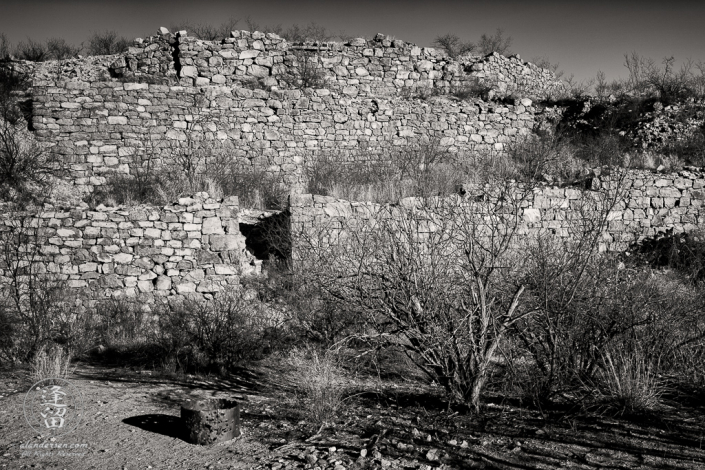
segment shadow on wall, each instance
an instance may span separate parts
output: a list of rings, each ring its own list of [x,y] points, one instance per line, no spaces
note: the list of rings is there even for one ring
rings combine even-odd
[[[290,213],[288,209],[280,212],[267,211],[254,213],[250,211],[248,215],[243,215],[239,224],[240,233],[245,236],[245,245],[248,251],[259,260],[290,260],[291,254]]]

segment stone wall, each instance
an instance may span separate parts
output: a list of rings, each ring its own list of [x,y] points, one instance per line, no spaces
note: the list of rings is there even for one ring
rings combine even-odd
[[[345,95],[325,89],[306,92],[295,90],[264,91],[232,86],[175,86],[114,81],[47,80],[35,80],[33,88],[33,126],[37,136],[72,165],[74,184],[87,187],[103,184],[105,173],[113,171],[127,172],[146,161],[162,164],[174,161],[177,155],[200,150],[214,158],[223,157],[242,166],[282,174],[284,181],[291,185],[300,181],[304,159],[319,150],[348,151],[348,160],[364,159],[386,148],[415,142],[422,138],[433,138],[452,151],[489,149],[500,150],[508,143],[530,132],[534,124],[535,108],[530,100],[524,99],[515,105],[490,103],[479,100],[458,102],[441,99],[418,101],[399,98],[377,99]],[[363,147],[369,151],[355,153]]]
[[[20,260],[27,262],[31,257],[35,272],[51,274],[53,278],[66,282],[67,288],[81,292],[91,300],[115,298],[133,298],[145,303],[153,303],[156,299],[171,300],[211,295],[230,285],[238,285],[240,276],[259,273],[259,262],[252,259],[245,249],[245,237],[240,234],[238,220],[239,208],[236,196],[220,201],[210,199],[206,193],[199,193],[193,198],[182,198],[176,204],[160,208],[147,206],[108,208],[92,211],[48,208],[41,212],[27,213],[5,213],[0,220],[0,244],[13,243],[13,234],[24,233],[29,244],[22,247]],[[0,259],[0,285],[7,286],[12,256],[2,255]]]
[[[542,233],[549,233],[565,239],[573,236],[576,223],[582,216],[581,208],[589,207],[590,201],[599,201],[602,196],[614,193],[618,180],[622,196],[607,218],[607,226],[600,240],[600,251],[623,251],[634,241],[671,228],[679,232],[705,228],[705,172],[693,168],[674,174],[660,174],[642,170],[630,170],[623,179],[613,175],[593,179],[591,191],[570,187],[555,187],[545,186],[534,189],[531,195],[522,202],[522,221],[517,234],[518,239],[534,237]],[[340,200],[329,197],[308,194],[292,196],[290,206],[294,258],[301,257],[299,252],[312,240],[301,240],[300,237],[321,237],[333,239],[346,230],[363,220],[369,219],[380,207],[373,204]],[[404,207],[414,206],[414,200],[410,198],[399,203]],[[314,245],[328,242],[315,239]],[[469,196],[482,197],[482,191]],[[394,213],[393,207],[385,212]],[[468,207],[472,208],[472,202],[468,202]]]
[[[356,39],[348,43],[292,44],[273,34],[237,31],[224,41],[200,41],[182,32],[172,34],[162,27],[158,35],[136,41],[126,54],[37,64],[31,67],[31,129],[55,153],[72,164],[72,182],[87,190],[103,183],[106,172],[134,173],[135,166],[169,164],[186,154],[208,155],[220,163],[230,161],[243,170],[258,169],[278,174],[290,188],[301,183],[304,163],[314,158],[316,152],[335,149],[345,161],[353,163],[383,155],[388,148],[431,139],[452,151],[503,150],[507,144],[532,131],[537,110],[530,97],[545,97],[563,86],[551,73],[515,58],[505,58],[496,54],[485,57],[465,57],[458,63],[434,48],[423,48],[378,34],[373,40]],[[300,70],[303,52],[313,52],[326,77],[323,88],[299,90],[282,78]],[[503,103],[473,98],[461,101],[447,94],[479,80],[489,82],[498,95],[511,94],[516,97]],[[438,97],[428,90],[441,90]]]
[[[302,51],[313,54],[326,77],[326,88],[351,96],[389,96],[420,89],[456,90],[477,80],[492,86],[497,96],[514,96],[539,100],[557,96],[565,92],[565,84],[550,71],[521,60],[518,56],[508,58],[495,53],[485,56],[464,56],[458,60],[451,59],[442,49],[424,48],[379,34],[370,40],[358,38],[346,43],[289,43],[275,34],[243,31],[233,31],[230,38],[219,41],[204,41],[188,36],[186,30],[175,34],[167,33],[138,41],[125,56],[114,63],[113,69],[118,75],[172,77],[178,74],[180,84],[202,86],[210,84],[229,85],[251,79],[259,79],[261,85],[287,87],[280,77],[287,74],[300,60]]]

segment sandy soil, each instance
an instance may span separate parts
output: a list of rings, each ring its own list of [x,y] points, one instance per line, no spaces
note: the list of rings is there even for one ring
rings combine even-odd
[[[40,451],[51,455],[39,456],[20,448],[21,444],[44,442],[28,425],[23,414],[23,401],[31,383],[24,372],[4,372],[0,378],[0,468],[119,469],[284,469],[288,468],[329,469],[396,468],[421,469],[435,468],[580,469],[624,468],[641,469],[705,469],[705,403],[695,401],[685,405],[666,404],[655,415],[617,419],[556,411],[542,414],[503,402],[489,403],[482,419],[446,408],[434,389],[411,383],[388,383],[352,398],[335,424],[320,431],[293,403],[284,385],[277,383],[277,371],[263,367],[233,375],[229,379],[167,378],[146,372],[81,365],[70,378],[83,394],[85,404],[82,423],[76,433],[57,438],[54,442],[87,444],[87,448],[63,451],[85,453],[80,456],[60,456],[57,449]],[[179,416],[181,399],[196,396],[240,399],[243,437],[213,446],[195,446],[184,441]]]

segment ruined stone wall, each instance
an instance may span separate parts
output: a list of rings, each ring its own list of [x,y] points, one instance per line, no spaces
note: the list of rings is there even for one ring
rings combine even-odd
[[[159,35],[137,43],[112,67],[117,74],[178,77],[182,85],[204,86],[209,84],[228,85],[252,79],[260,79],[260,86],[287,86],[280,78],[299,65],[302,51],[314,54],[325,76],[325,87],[348,96],[387,96],[432,89],[448,91],[458,90],[478,80],[490,86],[498,97],[511,96],[540,100],[561,95],[566,87],[551,71],[538,67],[515,56],[508,58],[495,53],[487,56],[466,56],[457,61],[450,58],[441,49],[422,47],[379,34],[370,40],[359,38],[346,43],[331,42],[311,44],[304,43],[290,44],[275,34],[243,31],[232,31],[232,37],[219,41],[202,41],[182,33]]]
[[[607,226],[600,240],[600,251],[623,251],[634,241],[671,228],[678,232],[705,228],[705,172],[694,169],[666,175],[640,170],[630,170],[620,184],[621,197],[607,218]],[[593,180],[591,191],[568,187],[561,188],[545,186],[534,189],[532,195],[522,202],[521,215],[523,219],[518,229],[517,240],[527,239],[544,233],[567,239],[574,235],[576,226],[587,209],[602,207],[590,203],[609,193],[613,195],[618,181],[614,175]],[[306,194],[292,197],[290,210],[294,252],[294,259],[301,256],[299,252],[314,241],[313,245],[326,244],[326,240],[320,241],[318,237],[334,239],[361,220],[369,219],[380,207],[373,204],[340,200],[329,197]],[[405,207],[413,206],[414,200],[410,198],[399,203]]]
[[[336,150],[339,158],[351,163],[382,157],[388,148],[430,139],[453,152],[484,150],[500,151],[533,128],[537,110],[528,96],[546,96],[559,84],[551,74],[521,60],[493,55],[452,61],[436,49],[420,47],[379,35],[371,40],[357,39],[348,43],[292,44],[273,34],[239,31],[223,41],[200,41],[181,32],[173,35],[163,28],[159,35],[136,41],[126,54],[39,64],[32,66],[31,127],[41,141],[72,165],[72,181],[86,191],[104,183],[107,172],[134,173],[137,166],[170,164],[184,155],[205,155],[221,164],[228,161],[245,170],[254,168],[278,174],[286,184],[293,188],[302,182],[303,165],[315,158],[315,152]],[[301,52],[314,50],[327,77],[322,88],[299,90],[281,78],[301,66]],[[491,81],[496,92],[517,96],[506,104],[474,98],[462,101],[446,96],[431,96],[418,90],[449,92],[477,79]],[[531,84],[527,92],[515,93],[525,82]]]
[[[149,160],[158,165],[173,162],[179,154],[199,150],[213,158],[225,157],[242,165],[281,174],[290,186],[300,181],[304,159],[316,150],[349,151],[348,160],[364,159],[387,148],[414,142],[422,138],[433,138],[452,151],[487,149],[499,150],[522,135],[529,134],[533,126],[535,109],[530,100],[525,99],[515,105],[488,103],[478,100],[461,102],[438,99],[423,101],[400,99],[376,99],[343,95],[324,89],[306,92],[298,90],[265,91],[229,86],[175,86],[115,81],[58,81],[47,79],[33,81],[33,125],[36,135],[72,166],[74,184],[87,187],[103,184],[106,173],[111,171],[130,172],[138,165]],[[368,151],[355,153],[364,146]]]
[[[62,209],[46,209],[42,212],[6,213],[0,219],[0,245],[0,286],[8,286],[13,256],[5,255],[7,249],[12,254],[17,233],[23,233],[29,243],[20,248],[20,256],[13,258],[26,264],[31,258],[34,272],[50,274],[54,280],[64,281],[67,288],[83,293],[90,301],[114,298],[129,298],[152,304],[156,300],[172,300],[209,295],[239,283],[240,276],[259,272],[259,264],[245,251],[245,238],[240,234],[238,220],[239,207],[237,197],[231,197],[221,201],[210,199],[206,193],[199,193],[193,198],[182,198],[175,204],[161,208],[147,206],[108,208],[93,211]]]

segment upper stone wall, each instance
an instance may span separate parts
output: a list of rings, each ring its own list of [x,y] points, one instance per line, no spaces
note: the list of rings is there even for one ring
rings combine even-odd
[[[305,159],[315,151],[348,152],[340,157],[352,162],[360,162],[385,149],[425,138],[437,139],[439,144],[453,151],[476,149],[499,150],[522,135],[529,134],[533,126],[535,109],[528,98],[514,105],[486,103],[480,100],[457,102],[441,99],[426,100],[376,99],[341,94],[324,89],[304,92],[297,90],[266,91],[235,87],[209,86],[202,88],[141,83],[35,80],[33,88],[33,126],[38,137],[72,165],[74,184],[87,187],[103,184],[106,173],[112,171],[130,173],[138,165],[149,160],[162,164],[172,162],[181,151],[201,149],[214,158],[224,157],[246,168],[254,168],[280,174],[288,185],[300,183]]]
[[[379,35],[371,40],[357,39],[348,43],[292,44],[273,34],[239,31],[223,41],[200,41],[181,32],[173,35],[163,28],[161,34],[137,42],[123,55],[44,63],[32,66],[31,127],[39,139],[72,165],[74,183],[87,190],[104,183],[106,172],[134,173],[136,166],[171,163],[186,152],[199,151],[215,159],[226,158],[244,169],[256,168],[280,175],[282,181],[293,188],[303,181],[304,165],[320,151],[336,151],[345,162],[358,163],[382,156],[388,149],[423,139],[433,140],[453,152],[484,150],[500,151],[533,129],[537,110],[528,96],[542,97],[554,92],[560,84],[549,72],[515,58],[493,55],[452,61],[435,48],[423,48]],[[314,50],[327,77],[323,88],[299,90],[287,86],[280,78],[296,68],[302,52]],[[496,93],[516,96],[505,104],[474,98],[460,100],[447,96],[415,98],[415,94],[430,90],[453,91],[477,80],[492,82]]]
[[[433,48],[424,48],[379,34],[370,40],[359,38],[347,43],[291,44],[275,34],[243,31],[232,31],[232,37],[219,41],[202,41],[182,33],[159,35],[137,43],[121,58],[112,65],[117,75],[128,75],[179,78],[182,85],[202,86],[209,84],[227,85],[249,79],[259,79],[263,86],[284,86],[279,78],[300,60],[299,50],[315,53],[326,76],[326,87],[350,94],[372,96],[388,96],[420,89],[458,90],[477,81],[490,85],[498,97],[511,96],[540,100],[561,95],[566,87],[550,70],[542,69],[515,56],[508,58],[495,53],[485,57],[467,56],[458,61],[449,58],[444,51]]]

